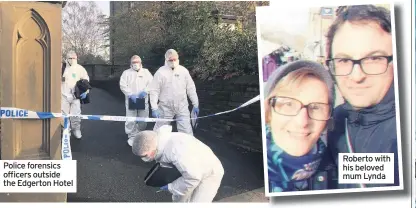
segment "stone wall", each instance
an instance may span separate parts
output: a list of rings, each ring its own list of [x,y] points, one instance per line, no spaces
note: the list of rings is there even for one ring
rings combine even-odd
[[[248,106],[227,114],[201,119],[198,125],[198,133],[204,136],[225,140],[232,144],[252,150],[258,151],[262,151],[261,113],[260,106],[260,102],[256,102]],[[239,106],[245,102],[259,95],[259,80],[258,76],[243,76],[237,78],[225,81],[223,80],[207,82],[196,81],[197,91],[200,101],[200,116],[216,113],[233,109]]]
[[[130,65],[126,64],[122,65],[116,65],[96,64],[85,64],[83,66],[91,78],[92,76],[95,81],[102,80],[109,80],[111,79],[120,77],[124,70],[129,69]],[[155,72],[160,66],[154,66],[144,65],[143,67],[148,69],[153,75]]]
[[[260,102],[256,102],[252,104],[231,113],[200,119],[195,134],[205,138],[219,139],[224,140],[231,144],[253,151],[262,151],[261,113],[260,106]],[[247,101],[259,95],[259,80],[258,76],[243,76],[229,80],[207,81],[195,81],[200,104],[200,116],[203,116],[233,109]],[[92,87],[104,89],[118,99],[125,99],[119,88],[119,77],[113,76],[106,80],[102,79],[103,75],[98,75],[100,71],[106,74],[101,70],[95,72],[95,76],[101,77],[97,80],[90,74]]]

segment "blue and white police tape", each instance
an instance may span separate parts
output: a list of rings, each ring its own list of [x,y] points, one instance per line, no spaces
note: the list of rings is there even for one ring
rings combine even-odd
[[[58,113],[42,112],[37,112],[24,109],[5,107],[0,107],[0,119],[44,119],[59,118],[64,117],[64,126],[62,138],[62,149],[61,154],[63,160],[72,160],[70,141],[69,117],[77,117],[86,120],[118,121],[128,121],[149,122],[166,121],[173,122],[171,121],[194,120],[215,116],[232,112],[252,104],[260,100],[260,96],[259,95],[246,102],[236,108],[230,110],[204,116],[189,118],[168,119],[158,118],[131,117],[119,116],[112,116],[90,115],[75,115]]]
[[[39,112],[32,111],[24,109],[7,107],[0,107],[0,118],[3,119],[42,119],[57,118],[62,117],[62,114],[60,113]]]
[[[57,113],[43,112],[37,112],[24,109],[5,107],[0,107],[0,118],[3,119],[45,119],[56,118],[65,117],[63,118],[72,117],[77,117],[86,120],[91,120],[114,121],[131,121],[146,122],[169,121],[180,121],[185,120],[198,119],[215,116],[232,112],[249,105],[255,102],[259,101],[260,97],[256,95],[256,97],[235,108],[230,110],[204,116],[197,117],[191,118],[167,119],[161,118],[133,117],[120,116],[94,115],[78,115]]]
[[[261,97],[257,96],[246,102],[238,107],[231,110],[221,112],[204,116],[197,117],[181,118],[173,119],[153,118],[134,117],[118,116],[109,116],[89,115],[72,115],[70,114],[65,116],[72,117],[76,117],[87,120],[95,120],[116,121],[129,121],[146,122],[150,122],[165,121],[170,122],[174,121],[193,120],[215,116],[232,112],[244,107],[245,107],[255,102],[259,101],[260,98]]]
[[[70,135],[69,124],[70,122],[68,117],[64,118],[64,127],[62,136],[61,147],[61,156],[62,160],[72,160],[72,154],[70,142]]]

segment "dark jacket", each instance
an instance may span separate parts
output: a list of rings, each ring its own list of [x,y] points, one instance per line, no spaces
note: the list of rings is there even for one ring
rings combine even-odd
[[[62,63],[61,72],[61,78],[62,76],[61,81],[64,82],[65,80],[65,78],[63,76],[64,73],[66,68],[66,63],[64,63],[66,62]]]
[[[362,109],[358,111],[354,111],[349,103],[342,104],[335,109],[334,114],[334,126],[333,130],[328,132],[328,146],[324,152],[319,166],[315,173],[307,181],[307,186],[302,190],[316,190],[335,189],[360,188],[360,184],[338,184],[338,153],[350,153],[346,139],[345,132],[345,119],[347,119],[347,124],[351,141],[352,148],[355,153],[394,153],[394,184],[364,184],[364,187],[399,186],[398,152],[397,141],[396,120],[395,101],[393,83],[386,95],[380,103],[370,108]],[[290,183],[294,183],[293,179]]]
[[[90,103],[90,99],[89,92],[87,95],[85,99],[80,99],[81,98],[80,95],[88,90],[92,89],[92,88],[89,83],[88,80],[84,79],[80,79],[82,80],[77,81],[75,88],[75,90],[74,94],[75,98],[80,100],[81,104],[86,104]]]
[[[331,163],[338,164],[338,153],[394,153],[394,185],[399,186],[398,158],[395,101],[394,87],[392,83],[390,88],[381,102],[375,106],[355,111],[349,103],[342,104],[335,109],[334,114],[334,130],[329,132],[328,133],[328,154],[324,157],[332,157],[327,159],[327,163],[322,165],[324,166]],[[335,187],[340,189],[347,188],[357,188],[361,185],[353,184],[332,184],[331,187]],[[352,150],[348,147],[348,145],[346,134],[345,124],[347,124]],[[369,187],[392,186],[386,184],[364,184],[365,187]]]

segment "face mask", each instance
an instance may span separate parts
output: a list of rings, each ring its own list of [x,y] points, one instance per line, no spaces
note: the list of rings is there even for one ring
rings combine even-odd
[[[169,62],[168,60],[168,66],[173,69],[177,67],[179,65],[179,61]]]
[[[75,59],[68,59],[68,63],[71,67],[72,66],[77,64],[77,60]]]
[[[151,158],[146,156],[147,157],[144,157],[140,158],[145,162],[149,162],[153,160]]]
[[[132,68],[137,71],[141,68],[141,65],[139,64],[132,64]]]
[[[154,156],[156,156],[157,152],[157,151],[156,149],[152,155],[153,155],[153,159],[152,157],[148,155],[144,157],[141,157],[141,159],[145,162],[149,162],[155,160]]]

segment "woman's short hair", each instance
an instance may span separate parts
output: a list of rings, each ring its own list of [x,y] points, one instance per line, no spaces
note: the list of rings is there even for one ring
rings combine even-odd
[[[271,109],[269,99],[274,96],[275,92],[281,90],[279,89],[287,88],[289,89],[299,85],[306,79],[315,78],[325,83],[328,88],[328,102],[331,108],[335,107],[334,106],[334,102],[335,96],[334,85],[331,77],[329,73],[323,65],[310,61],[300,60],[284,65],[273,72],[266,84],[265,89],[265,99],[264,103],[265,111],[265,117],[266,123],[270,123]]]

